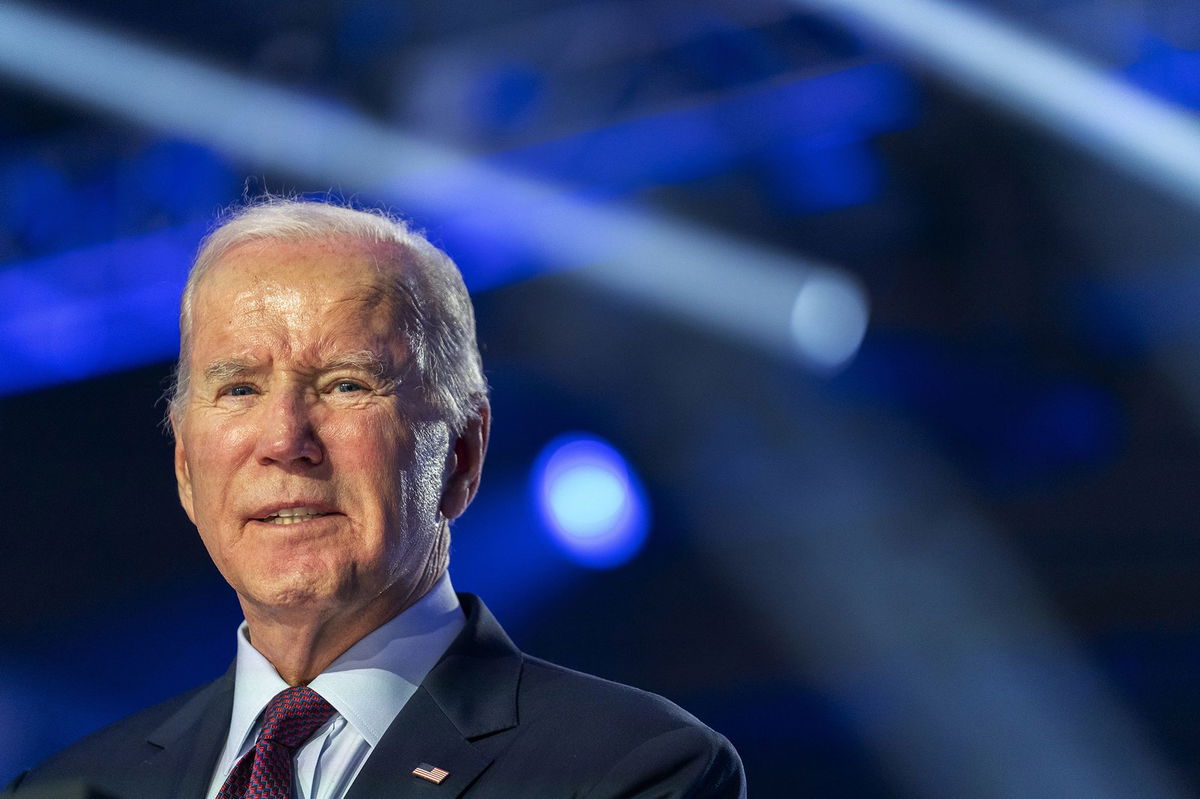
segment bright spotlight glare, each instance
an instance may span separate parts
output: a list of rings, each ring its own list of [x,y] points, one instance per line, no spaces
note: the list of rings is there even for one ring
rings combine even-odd
[[[854,356],[861,344],[867,328],[869,314],[867,298],[861,287],[845,273],[818,269],[808,276],[796,296],[791,315],[791,329],[794,342],[801,355],[814,366],[826,369],[835,369],[845,364]]]
[[[539,456],[533,472],[533,485],[539,511],[555,542],[574,560],[588,566],[606,568],[624,563],[640,549],[646,535],[647,517],[644,496],[638,479],[622,456],[606,442],[587,434],[566,434],[549,443]]]
[[[617,476],[605,469],[592,464],[579,464],[566,469],[550,488],[549,500],[556,518],[580,537],[591,537],[603,534],[618,520],[627,502],[625,490]]]

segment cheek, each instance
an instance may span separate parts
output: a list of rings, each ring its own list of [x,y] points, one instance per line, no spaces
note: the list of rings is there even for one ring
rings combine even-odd
[[[364,495],[360,498],[388,518],[387,525],[402,525],[413,534],[435,517],[440,500],[442,473],[445,458],[446,436],[443,425],[420,424],[412,428],[389,413],[338,421],[323,431],[329,453],[333,459],[335,479],[354,480]]]
[[[408,511],[411,526],[432,535],[438,522],[447,450],[448,435],[445,425],[440,423],[425,423],[414,429],[409,459],[404,470],[404,477],[408,494]]]
[[[426,500],[433,503],[435,512],[440,501],[449,443],[449,432],[445,423],[424,423],[416,432],[414,439],[412,471],[414,480],[417,484],[413,487],[415,491],[419,491]]]
[[[229,493],[228,486],[240,464],[250,457],[254,446],[253,437],[247,426],[232,425],[195,431],[188,437],[185,452],[194,490],[198,513],[214,510]]]
[[[335,469],[340,468],[360,472],[381,471],[389,465],[402,463],[409,446],[405,429],[393,421],[380,414],[364,414],[349,416],[328,421],[320,426],[318,436],[326,452],[334,461]]]
[[[391,515],[403,500],[404,489],[400,478],[411,459],[411,443],[405,427],[381,414],[362,414],[336,420],[322,426],[319,433],[326,455],[330,460],[332,477],[341,491],[348,492],[357,501]]]

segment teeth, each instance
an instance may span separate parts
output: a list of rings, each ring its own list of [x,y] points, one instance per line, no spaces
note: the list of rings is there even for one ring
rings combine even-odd
[[[273,516],[280,517],[287,517],[310,516],[323,515],[318,512],[310,508],[304,507],[298,507],[296,508],[286,508],[276,512]]]
[[[322,516],[327,514],[318,512],[310,508],[289,508],[283,509],[261,520],[272,524],[283,525],[293,524]]]

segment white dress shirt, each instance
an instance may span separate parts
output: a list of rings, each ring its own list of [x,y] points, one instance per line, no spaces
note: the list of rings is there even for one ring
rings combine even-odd
[[[448,577],[445,573],[429,592],[409,608],[357,642],[308,685],[335,708],[335,714],[297,751],[294,761],[294,795],[300,799],[342,799],[367,758],[384,733],[464,625],[464,617]],[[289,687],[263,655],[251,645],[245,621],[238,627],[233,708],[228,737],[211,782],[208,797],[214,799],[237,761],[253,747],[261,727],[261,712],[275,695]]]

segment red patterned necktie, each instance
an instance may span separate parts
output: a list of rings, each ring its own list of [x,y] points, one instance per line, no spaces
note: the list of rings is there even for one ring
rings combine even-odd
[[[274,697],[264,711],[263,724],[254,748],[245,754],[234,767],[217,795],[218,799],[290,799],[293,776],[293,754],[335,711],[333,707],[306,685],[286,689]]]

